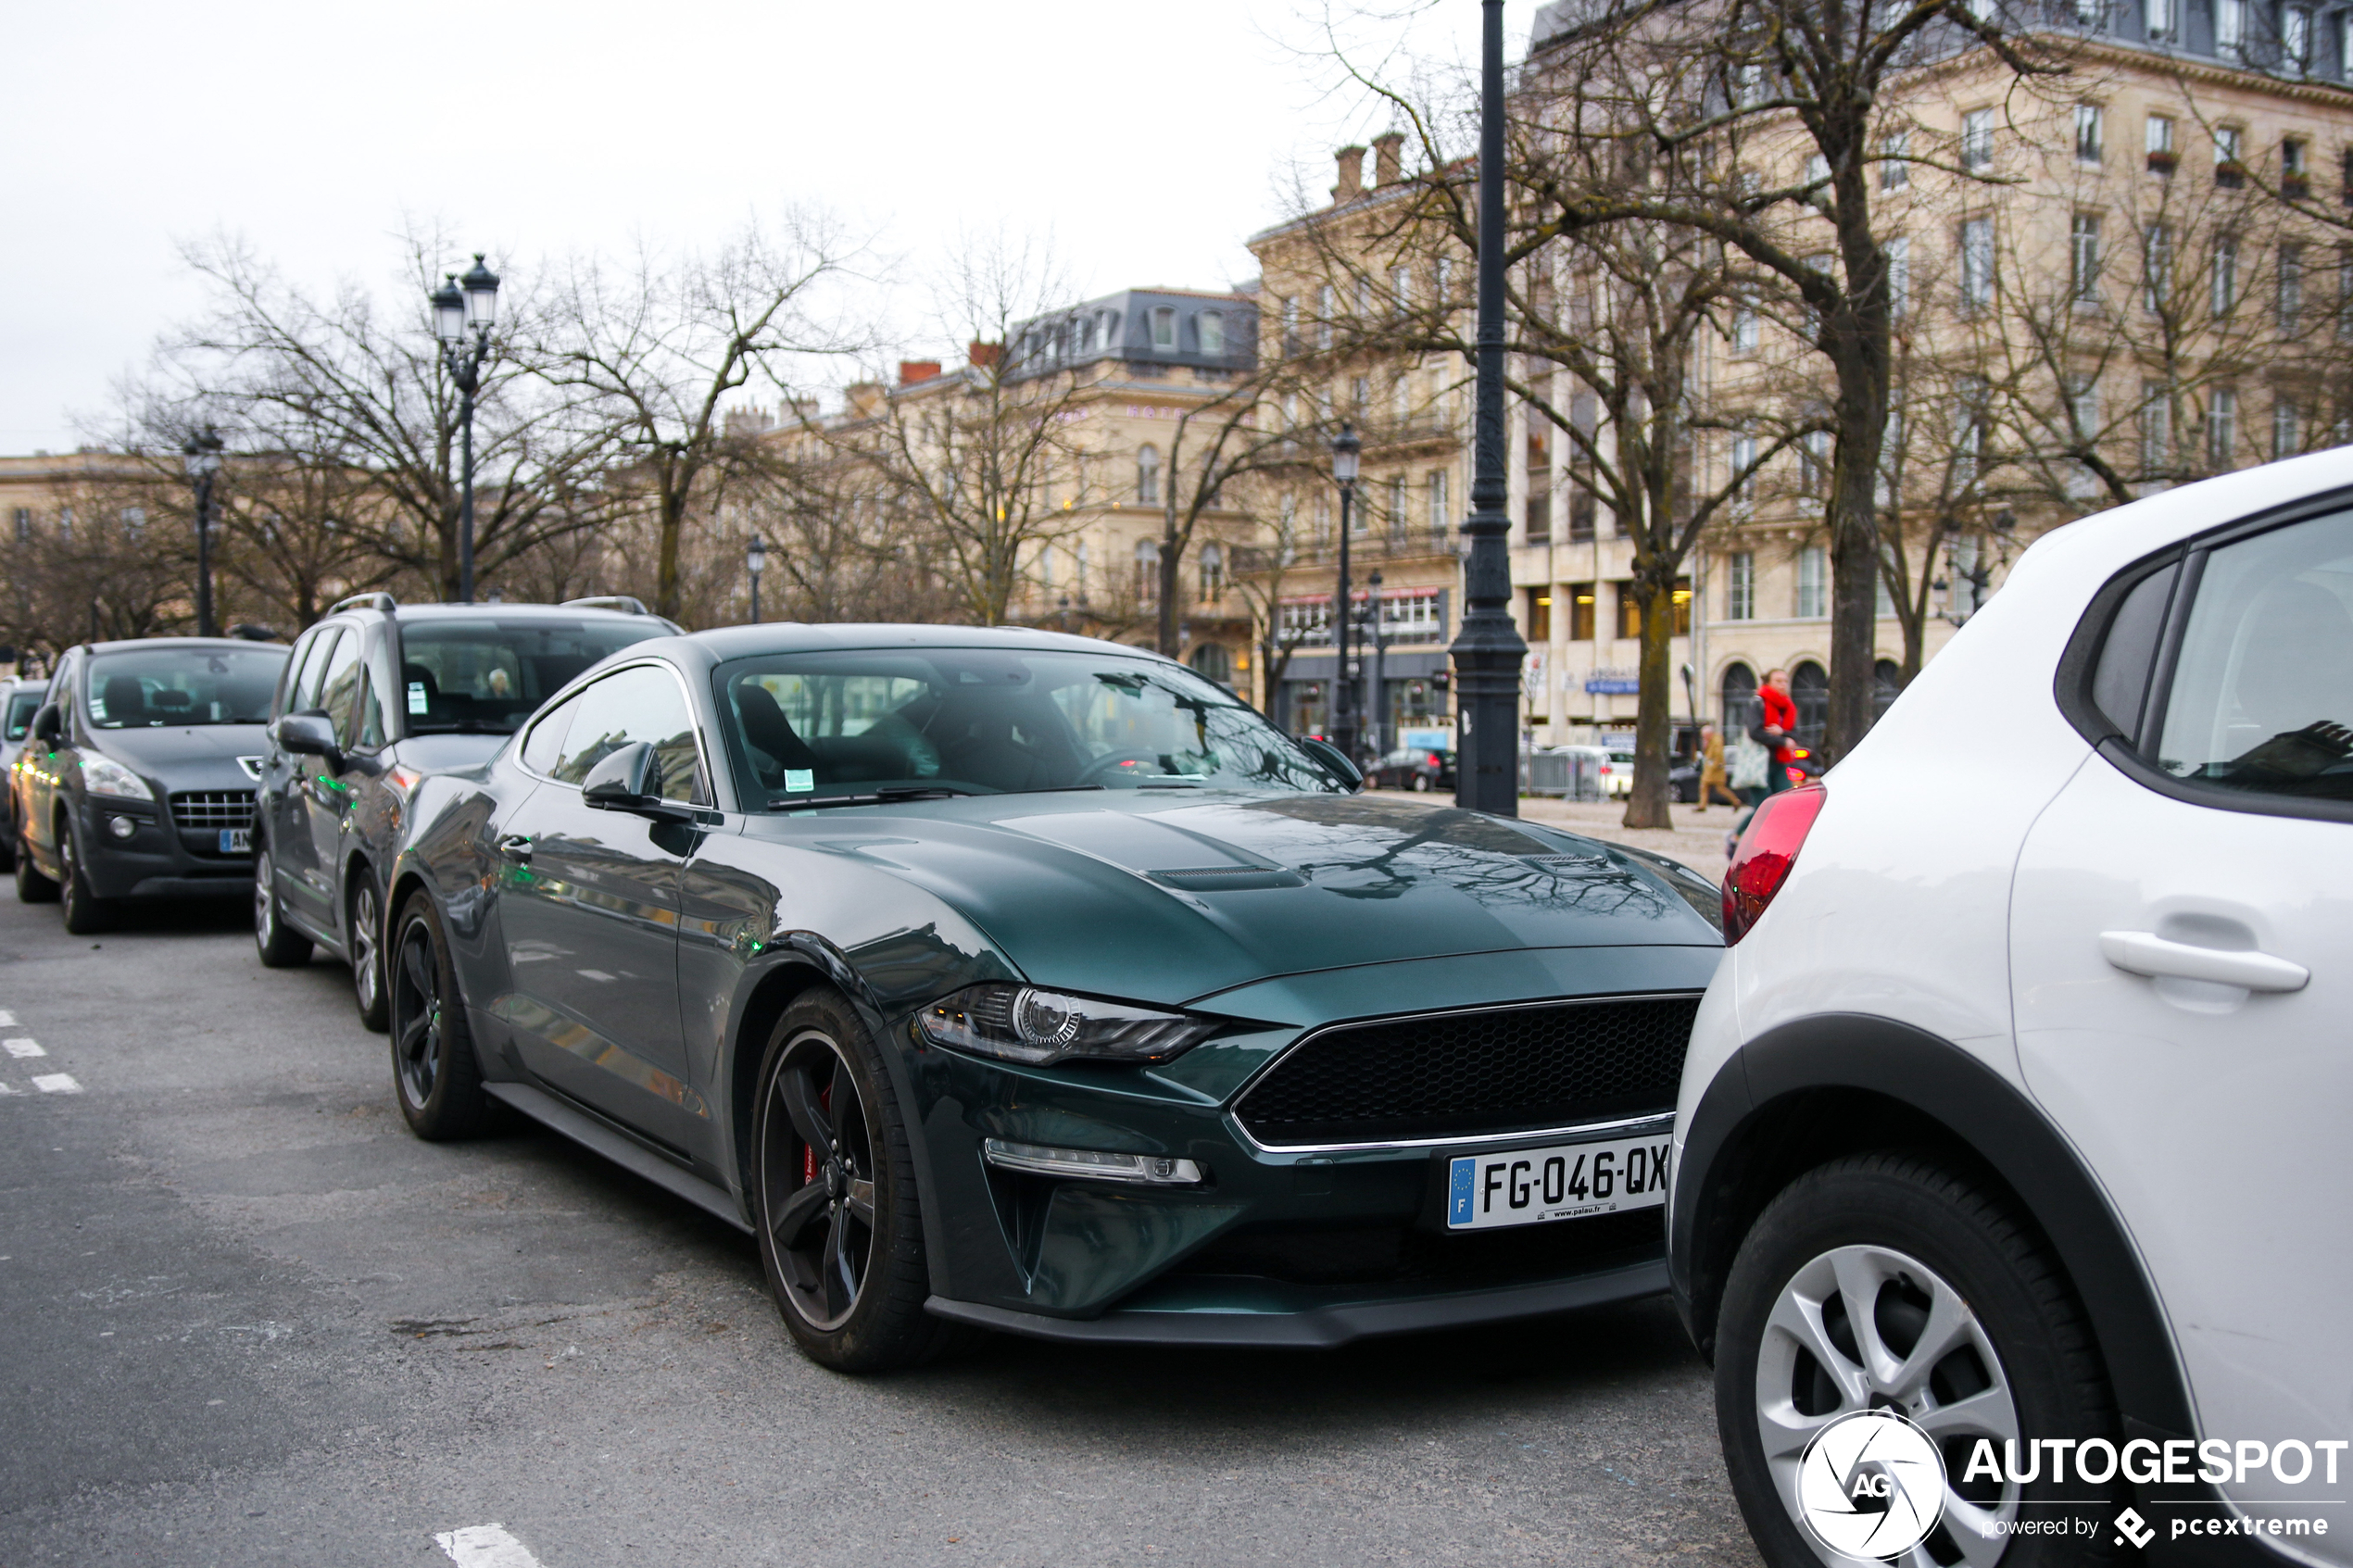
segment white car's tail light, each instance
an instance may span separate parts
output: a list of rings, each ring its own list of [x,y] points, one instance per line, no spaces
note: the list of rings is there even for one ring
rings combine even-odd
[[[1784,883],[1828,797],[1822,784],[1811,783],[1769,796],[1757,809],[1738,844],[1723,883],[1723,935],[1727,947],[1737,943],[1759,919]]]

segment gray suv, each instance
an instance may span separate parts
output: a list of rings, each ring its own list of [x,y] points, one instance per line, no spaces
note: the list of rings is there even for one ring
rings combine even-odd
[[[401,605],[388,593],[344,599],[297,641],[272,701],[254,816],[253,892],[256,938],[263,964],[275,968],[306,963],[317,946],[350,964],[360,1019],[371,1030],[386,1027],[386,995],[380,951],[383,880],[416,785],[430,773],[473,768],[489,760],[544,698],[610,652],[679,629],[628,597],[570,601],[562,605]]]

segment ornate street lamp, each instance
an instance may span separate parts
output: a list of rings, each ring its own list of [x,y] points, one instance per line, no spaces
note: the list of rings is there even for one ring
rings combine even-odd
[[[763,539],[756,534],[747,547],[746,558],[750,583],[750,621],[756,625],[761,620],[760,596],[761,576],[766,563],[767,548]]]
[[[1335,630],[1337,659],[1332,699],[1332,742],[1353,763],[1359,762],[1354,700],[1355,675],[1351,663],[1350,624],[1352,620],[1350,566],[1353,493],[1358,475],[1362,442],[1345,420],[1330,444],[1333,477],[1340,491],[1336,600],[1331,621]]]
[[[192,434],[182,445],[184,469],[195,485],[196,505],[197,581],[196,588],[197,633],[200,637],[216,636],[209,550],[209,538],[214,480],[221,466],[223,443],[214,428],[208,425],[200,434]]]
[[[474,520],[472,425],[481,370],[489,354],[490,334],[495,324],[496,299],[501,279],[487,269],[483,253],[475,253],[474,265],[462,276],[447,274],[444,286],[429,295],[445,366],[460,393],[461,461],[461,508],[459,547],[459,600],[466,604],[474,601]]]

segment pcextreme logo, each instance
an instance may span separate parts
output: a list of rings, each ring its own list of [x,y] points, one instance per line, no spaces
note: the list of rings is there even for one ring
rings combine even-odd
[[[1818,1541],[1835,1554],[1856,1560],[1889,1560],[1908,1551],[1936,1528],[1947,1483],[1944,1461],[1935,1442],[1915,1424],[1893,1411],[1875,1409],[1855,1412],[1827,1425],[1808,1444],[1800,1461],[1797,1482],[1800,1517]]]

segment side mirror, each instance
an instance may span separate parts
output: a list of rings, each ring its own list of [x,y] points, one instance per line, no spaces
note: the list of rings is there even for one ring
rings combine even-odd
[[[308,711],[283,715],[271,728],[272,737],[281,747],[292,754],[317,756],[333,760],[339,756],[332,722],[323,712]]]
[[[661,799],[661,762],[652,746],[644,741],[626,744],[594,764],[582,784],[584,804],[594,809],[625,811],[660,821],[690,821],[691,811]]]
[[[62,709],[53,702],[43,705],[36,712],[31,724],[31,734],[54,748],[61,740],[64,731]]]
[[[1298,743],[1321,766],[1352,791],[1362,791],[1365,775],[1337,746],[1319,738],[1304,737]]]

